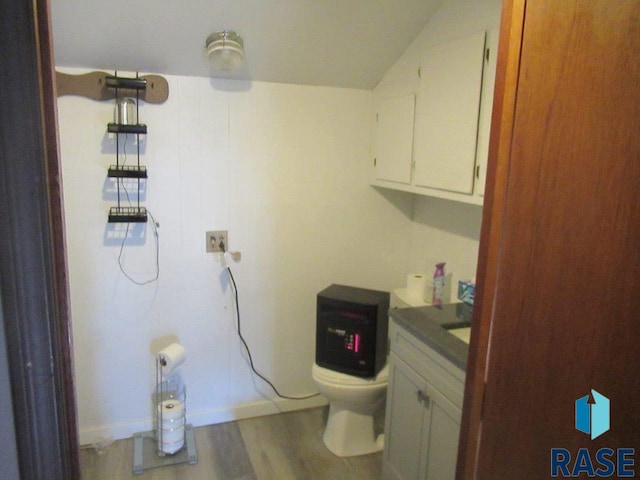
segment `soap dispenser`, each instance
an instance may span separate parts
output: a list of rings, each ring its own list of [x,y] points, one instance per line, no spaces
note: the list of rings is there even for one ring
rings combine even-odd
[[[444,298],[445,278],[445,274],[444,270],[445,262],[437,263],[433,278],[433,290],[432,305],[437,306],[442,306]]]

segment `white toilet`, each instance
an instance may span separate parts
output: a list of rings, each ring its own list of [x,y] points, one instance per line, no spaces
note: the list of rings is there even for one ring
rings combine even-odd
[[[349,375],[324,368],[314,363],[312,370],[312,377],[319,390],[330,402],[329,415],[323,437],[324,443],[331,452],[338,456],[343,457],[361,455],[376,452],[382,450],[384,441],[384,434],[376,435],[374,425],[374,415],[384,409],[388,379],[388,367],[386,363],[375,378],[365,378]]]

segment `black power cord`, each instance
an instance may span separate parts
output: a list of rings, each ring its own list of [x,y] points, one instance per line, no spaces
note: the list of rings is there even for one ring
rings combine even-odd
[[[277,396],[284,399],[293,400],[303,400],[315,397],[321,394],[317,393],[301,397],[294,397],[281,394],[272,382],[256,370],[250,349],[241,332],[241,325],[238,295],[238,291],[236,283],[230,267],[227,264],[226,268],[233,287],[234,293],[237,322],[237,333],[247,353],[251,369],[256,376],[257,376],[270,386]],[[225,253],[225,246],[221,241],[220,246],[223,251],[223,256]]]
[[[120,246],[120,249],[118,257],[118,265],[123,275],[135,285],[142,286],[155,282],[159,277],[160,270],[159,259],[159,249],[158,224],[148,208],[147,212],[151,218],[152,223],[151,223],[154,236],[155,248],[155,273],[153,277],[144,281],[139,281],[135,279],[129,274],[127,272],[122,262],[122,258],[126,241],[128,237],[130,225],[128,222],[127,225],[124,237]]]
[[[155,260],[156,271],[154,276],[148,280],[144,281],[137,281],[127,273],[122,262],[122,258],[126,241],[129,233],[130,223],[128,223],[125,232],[120,248],[118,259],[118,264],[121,271],[125,277],[133,283],[139,286],[143,286],[151,283],[155,281],[159,278],[160,269],[159,260],[159,242],[158,231],[159,223],[157,222],[149,209],[146,209],[147,212],[151,218],[155,244],[155,252],[156,262]],[[128,204],[131,208],[131,202],[128,190],[123,179],[117,179],[125,192]],[[127,161],[127,155],[126,148],[129,135],[126,133],[123,148],[124,160],[122,165],[125,166]]]

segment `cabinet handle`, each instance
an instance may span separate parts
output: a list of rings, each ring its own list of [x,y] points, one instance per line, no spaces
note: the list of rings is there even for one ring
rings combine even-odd
[[[423,403],[426,408],[429,408],[430,402],[430,397],[426,393],[421,390],[417,390],[417,398],[419,403]]]

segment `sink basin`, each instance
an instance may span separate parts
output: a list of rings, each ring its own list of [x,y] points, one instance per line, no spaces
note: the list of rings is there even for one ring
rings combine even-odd
[[[446,323],[444,323],[441,325],[443,329],[450,330],[455,330],[457,329],[471,327],[471,322],[469,321],[464,321],[463,320],[459,321]]]
[[[442,324],[442,328],[446,329],[452,334],[463,341],[468,344],[470,340],[471,322],[462,321],[458,322],[454,322]]]
[[[466,343],[469,344],[470,340],[471,327],[464,327],[460,328],[454,329],[449,329],[449,332]]]

